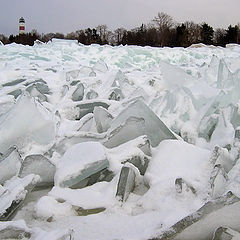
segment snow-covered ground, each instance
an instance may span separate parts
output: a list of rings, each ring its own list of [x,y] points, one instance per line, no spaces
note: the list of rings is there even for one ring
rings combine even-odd
[[[59,239],[70,230],[75,240],[141,240],[157,237],[183,218],[195,212],[207,202],[222,196],[231,190],[236,196],[240,197],[239,159],[240,146],[240,45],[229,45],[225,48],[199,45],[186,48],[159,48],[128,46],[115,47],[94,45],[88,46],[81,45],[74,41],[54,40],[46,44],[36,43],[33,47],[11,44],[0,47],[0,215],[6,208],[6,202],[10,203],[15,199],[25,199],[21,208],[13,218],[12,226],[16,226],[32,233],[32,239]],[[127,194],[121,199],[119,178],[123,166],[130,171],[126,188]],[[36,190],[27,195],[29,184],[36,185]],[[0,233],[6,224],[4,221],[0,226]],[[135,158],[139,160],[137,164],[130,160]],[[101,172],[100,176],[91,175]]]

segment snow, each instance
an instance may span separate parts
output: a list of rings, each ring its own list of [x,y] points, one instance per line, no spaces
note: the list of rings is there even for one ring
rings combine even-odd
[[[177,222],[202,207],[206,202],[215,198],[210,180],[214,169],[214,164],[220,164],[227,172],[217,177],[215,191],[221,196],[229,190],[239,197],[239,170],[240,142],[238,134],[240,123],[240,95],[239,90],[240,74],[240,45],[229,45],[225,48],[200,44],[187,48],[158,48],[131,46],[120,46],[116,47],[95,45],[86,46],[79,44],[75,41],[55,39],[45,44],[36,44],[32,47],[14,44],[0,46],[0,164],[2,173],[11,164],[11,169],[0,188],[0,206],[5,206],[6,190],[10,191],[8,197],[12,200],[20,193],[26,196],[25,185],[34,177],[29,175],[22,179],[18,177],[19,164],[14,163],[17,169],[12,169],[10,158],[4,163],[2,158],[9,148],[15,147],[23,160],[27,156],[40,154],[56,166],[55,185],[48,191],[43,192],[38,189],[31,193],[23,206],[9,224],[30,232],[38,239],[57,239],[65,235],[73,234],[75,240],[149,239],[168,229]],[[131,167],[135,174],[135,188],[126,201],[121,201],[115,196],[122,166]],[[129,160],[137,156],[141,161],[148,160],[148,166],[145,174],[141,175],[137,166],[133,166]],[[74,179],[90,181],[89,186],[73,189],[68,183]],[[219,146],[220,156],[215,163],[211,162],[215,146]],[[215,223],[207,227],[209,235],[213,234]],[[182,179],[182,192],[176,184],[176,179]],[[94,183],[89,180],[93,173],[96,174]],[[102,173],[107,169],[108,174]],[[226,174],[227,178],[222,178]]]

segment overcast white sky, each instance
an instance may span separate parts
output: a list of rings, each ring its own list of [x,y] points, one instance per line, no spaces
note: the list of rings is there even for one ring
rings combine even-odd
[[[148,23],[156,16],[158,12],[164,12],[172,16],[175,21],[179,22],[183,22],[187,20],[192,20],[197,23],[206,22],[215,28],[220,27],[227,28],[230,24],[234,25],[240,22],[240,0],[150,0],[37,0],[1,0],[0,11],[0,33],[7,35],[14,34],[18,34],[18,21],[21,16],[25,17],[26,25],[26,31],[29,32],[34,28],[40,33],[58,32],[67,33],[89,27],[95,27],[101,24],[106,24],[112,30],[121,27],[129,29],[140,26],[143,23]]]

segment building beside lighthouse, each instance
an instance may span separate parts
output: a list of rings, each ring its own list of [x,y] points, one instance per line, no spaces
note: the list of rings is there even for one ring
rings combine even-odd
[[[19,35],[24,34],[25,34],[25,21],[23,17],[22,16],[19,20]]]

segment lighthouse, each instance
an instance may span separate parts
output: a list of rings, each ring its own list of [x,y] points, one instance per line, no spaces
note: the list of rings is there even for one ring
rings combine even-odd
[[[25,21],[23,17],[22,16],[19,20],[19,35],[24,34],[25,34]]]

